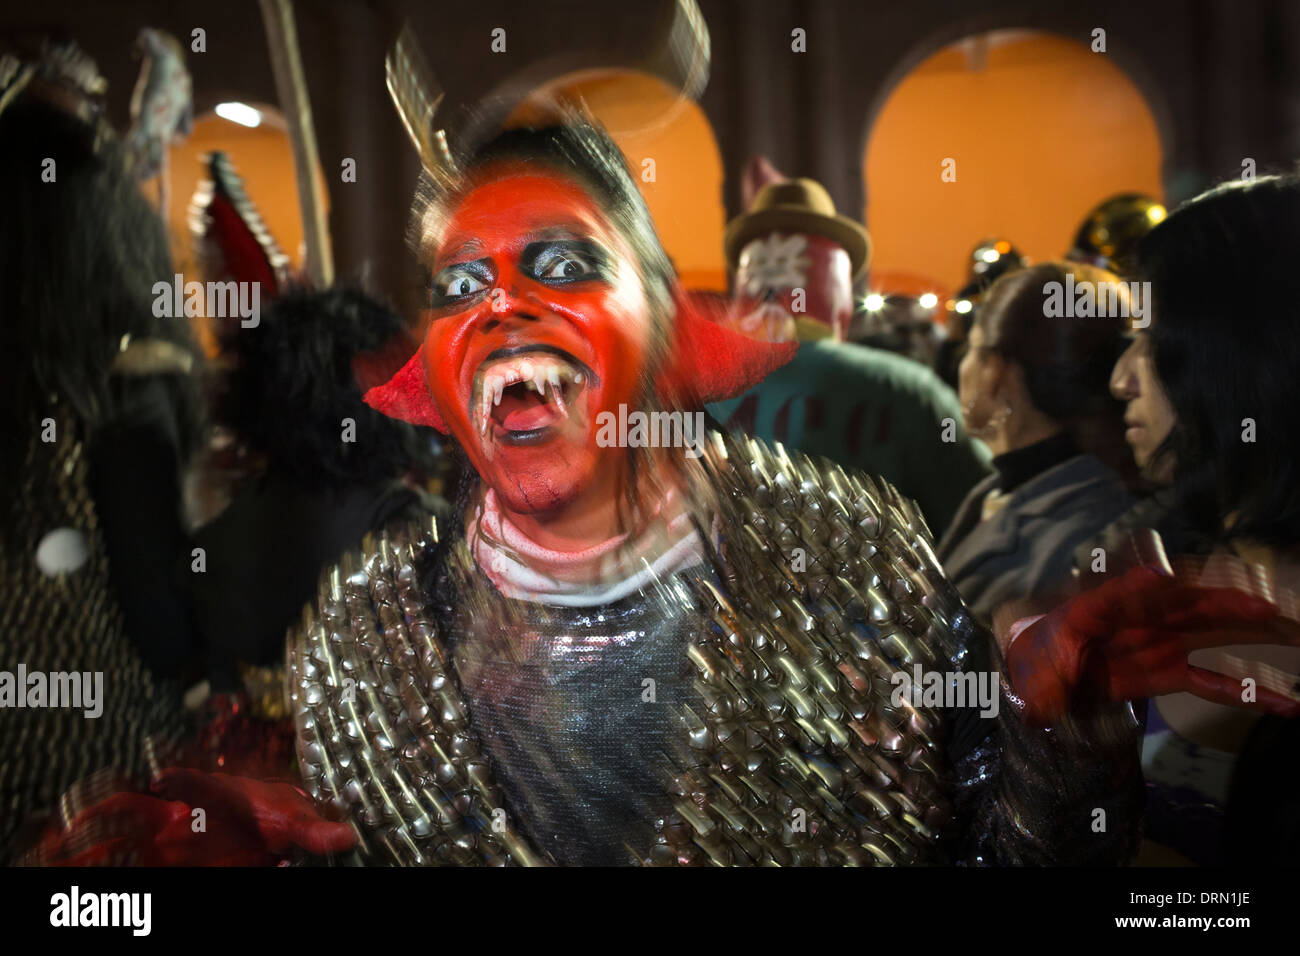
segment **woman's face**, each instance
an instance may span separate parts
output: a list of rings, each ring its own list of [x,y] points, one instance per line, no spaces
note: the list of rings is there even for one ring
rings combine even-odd
[[[1002,368],[1002,360],[989,348],[985,333],[979,323],[974,323],[967,338],[965,354],[959,366],[959,398],[963,411],[964,423],[967,431],[977,435],[986,429],[997,409],[998,403],[996,393],[999,374]]]
[[[571,504],[610,456],[625,452],[596,446],[597,415],[635,402],[645,367],[652,326],[646,295],[630,248],[612,226],[593,197],[571,178],[533,166],[505,162],[488,167],[468,192],[450,208],[437,238],[429,331],[423,351],[432,396],[449,429],[506,509],[520,514],[544,514]]]
[[[1124,420],[1127,427],[1125,437],[1140,468],[1153,480],[1164,482],[1170,480],[1170,463],[1154,462],[1155,454],[1170,433],[1176,421],[1176,416],[1157,375],[1153,358],[1151,337],[1148,329],[1135,333],[1129,346],[1118,360],[1111,376],[1110,386],[1113,396],[1127,403]],[[1154,464],[1159,472],[1151,471]]]

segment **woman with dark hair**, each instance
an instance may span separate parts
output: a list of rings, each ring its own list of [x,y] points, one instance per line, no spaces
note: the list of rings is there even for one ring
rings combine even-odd
[[[1150,282],[1154,313],[1151,326],[1138,332],[1114,370],[1112,389],[1126,404],[1127,439],[1147,478],[1170,489],[1165,497],[1193,540],[1248,561],[1279,590],[1300,585],[1300,435],[1294,419],[1300,376],[1300,272],[1294,265],[1300,249],[1300,178],[1290,175],[1224,184],[1183,205],[1144,239],[1138,252],[1141,277]],[[1295,852],[1294,795],[1268,785],[1267,761],[1296,765],[1296,721],[1230,708],[1183,693],[1153,698],[1142,760],[1150,792],[1147,838],[1195,861],[1207,863],[1281,858]],[[1260,643],[1238,649],[1238,663],[1273,666],[1293,676],[1300,671],[1300,648],[1278,646],[1261,630]],[[1193,665],[1216,660],[1201,650],[1190,657]],[[1252,753],[1252,766],[1239,766],[1237,753]],[[1228,840],[1219,841],[1228,805]],[[1289,832],[1290,844],[1283,849],[1276,840]]]
[[[1129,303],[1127,288],[1116,276],[1088,265],[1048,262],[1007,274],[992,285],[977,315],[958,374],[966,429],[989,444],[996,472],[972,489],[936,551],[946,571],[972,610],[989,622],[995,609],[1009,600],[1047,595],[1070,581],[1074,549],[1124,512],[1131,502],[1124,476],[1133,469],[1122,435],[1122,406],[1107,393],[1109,374],[1122,348]],[[1076,315],[1074,309],[1053,309],[1067,289],[1090,292],[1094,303],[1106,303],[1109,314]]]

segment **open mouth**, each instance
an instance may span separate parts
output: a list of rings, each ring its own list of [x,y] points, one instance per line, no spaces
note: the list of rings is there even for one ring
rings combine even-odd
[[[492,456],[496,443],[518,446],[543,443],[568,426],[581,426],[585,418],[584,394],[594,383],[594,373],[582,362],[563,350],[547,346],[535,346],[494,352],[476,371],[471,407],[474,411],[474,423],[488,458]]]

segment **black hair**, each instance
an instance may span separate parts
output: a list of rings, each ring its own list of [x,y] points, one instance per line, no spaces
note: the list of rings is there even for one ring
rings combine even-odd
[[[1176,421],[1158,456],[1172,456],[1175,492],[1188,517],[1217,538],[1248,538],[1283,548],[1300,542],[1300,437],[1294,419],[1300,370],[1300,177],[1285,175],[1223,184],[1184,204],[1146,236],[1138,249],[1140,277],[1151,282],[1154,321],[1151,330],[1155,370],[1176,414]],[[1243,440],[1248,418],[1254,422],[1255,441]]]
[[[1072,262],[1047,262],[1006,273],[994,282],[981,303],[974,323],[984,331],[987,347],[1019,365],[1030,400],[1038,411],[1062,425],[1084,451],[1088,451],[1130,481],[1137,479],[1131,454],[1122,434],[1124,406],[1109,393],[1111,371],[1125,347],[1126,320],[1119,314],[1056,317],[1045,314],[1046,288],[1049,283],[1066,284],[1068,274],[1076,287],[1091,285],[1095,299],[1102,284],[1116,293],[1118,303],[1128,307],[1127,287],[1118,276],[1096,267]]]
[[[356,375],[359,357],[372,356],[386,369],[408,356],[415,349],[402,318],[357,288],[339,287],[318,291],[292,287],[276,300],[255,328],[241,329],[236,339],[237,363],[230,382],[228,422],[253,451],[266,456],[268,472],[287,477],[307,489],[338,488],[380,481],[430,463],[430,432],[387,417],[366,405]],[[355,441],[342,441],[344,419],[353,419]]]
[[[121,142],[103,130],[24,92],[0,114],[0,182],[4,183],[5,228],[0,231],[0,291],[5,303],[0,323],[0,463],[5,482],[16,479],[23,460],[22,452],[50,393],[68,402],[77,418],[91,431],[119,414],[120,390],[113,388],[108,369],[125,336],[168,340],[188,352],[196,369],[200,360],[186,319],[154,317],[153,284],[171,280],[173,271],[164,224],[125,169]],[[197,374],[167,376],[167,383],[178,422],[182,461],[197,448],[202,437],[203,409]],[[47,169],[54,181],[43,181]]]

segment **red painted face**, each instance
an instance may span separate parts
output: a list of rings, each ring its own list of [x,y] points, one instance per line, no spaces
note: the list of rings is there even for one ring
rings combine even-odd
[[[734,291],[739,330],[752,337],[772,341],[787,341],[793,338],[795,319],[808,318],[827,325],[835,339],[844,339],[853,311],[851,263],[847,251],[836,242],[823,236],[798,233],[773,233],[748,242],[739,254]]]
[[[634,404],[644,371],[652,325],[645,293],[630,249],[587,191],[564,175],[511,162],[488,167],[471,189],[450,209],[437,241],[429,331],[423,348],[430,392],[449,429],[508,511],[542,516],[572,503],[616,450],[597,447],[597,414]]]

